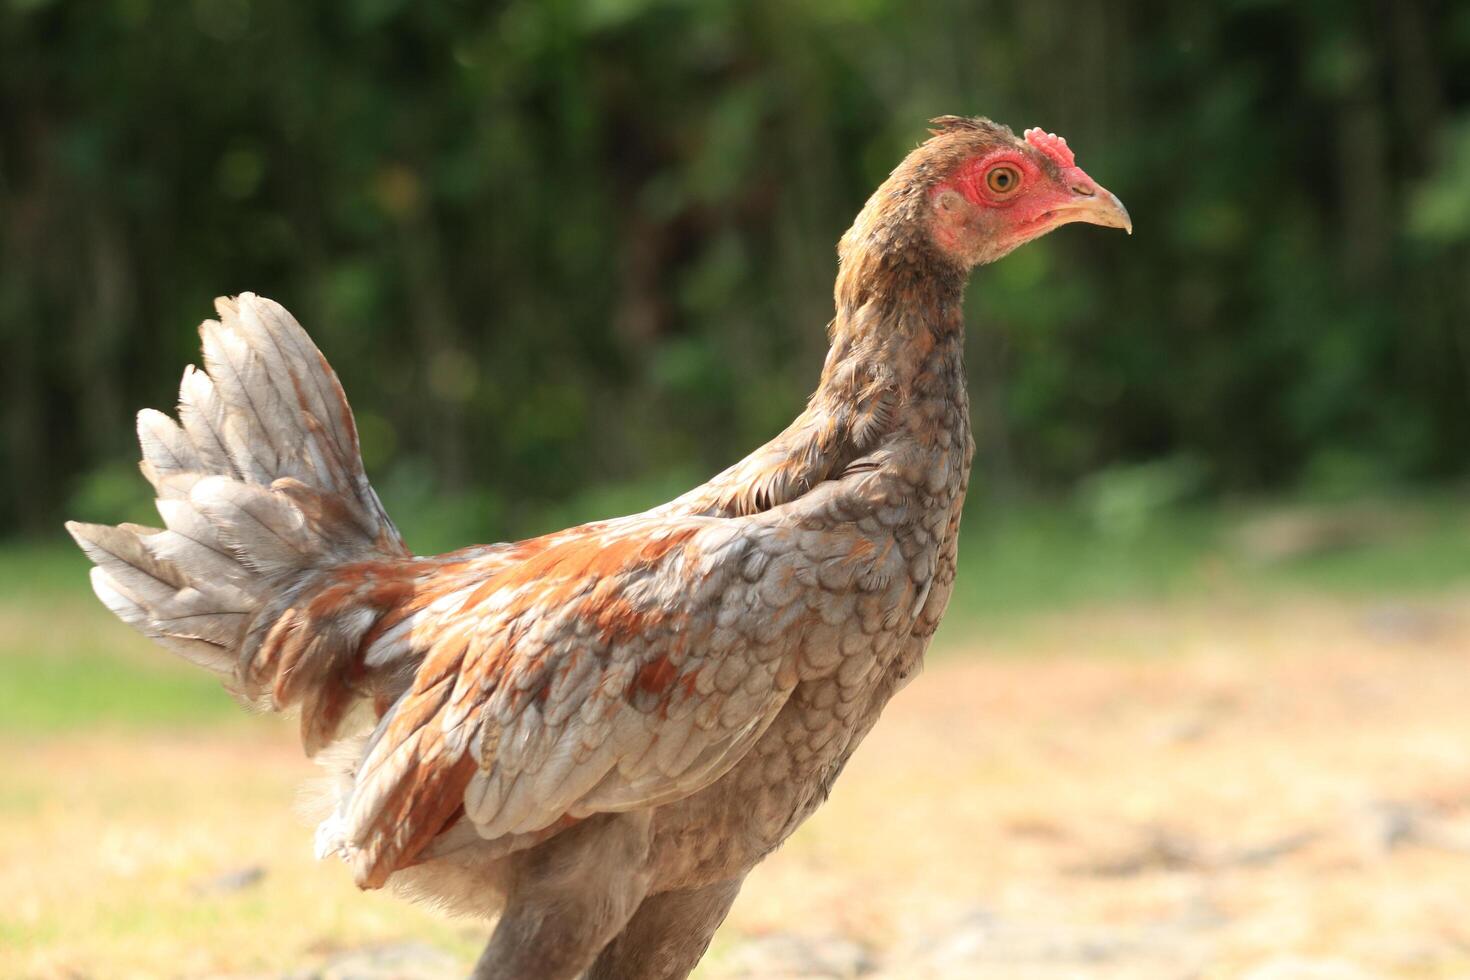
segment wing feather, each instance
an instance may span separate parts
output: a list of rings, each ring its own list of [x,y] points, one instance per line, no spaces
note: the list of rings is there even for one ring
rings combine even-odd
[[[335,823],[360,885],[376,888],[395,870],[413,863],[443,827],[441,806],[413,809],[406,802],[423,799],[427,787],[452,795],[484,840],[536,834],[582,816],[660,804],[697,791],[730,769],[777,714],[806,668],[801,661],[805,633],[831,629],[825,605],[849,603],[859,579],[873,575],[875,548],[854,525],[813,532],[765,515],[736,519],[648,515],[645,519],[588,527],[527,549],[525,561],[498,565],[479,579],[462,569],[424,582],[413,601],[418,611],[392,632],[426,654],[412,686],[386,714],[367,748],[353,789]]]

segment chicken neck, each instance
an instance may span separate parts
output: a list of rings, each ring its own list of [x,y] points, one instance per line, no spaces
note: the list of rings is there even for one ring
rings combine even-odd
[[[835,290],[836,314],[829,328],[831,344],[818,387],[803,411],[781,434],[708,482],[656,511],[663,514],[686,513],[732,516],[755,513],[795,500],[824,481],[838,477],[855,462],[898,439],[939,451],[963,451],[969,444],[968,403],[963,366],[964,321],[961,308],[967,273],[935,253],[920,231],[896,220],[872,221],[868,216],[881,202],[876,194],[840,246],[841,266]]]

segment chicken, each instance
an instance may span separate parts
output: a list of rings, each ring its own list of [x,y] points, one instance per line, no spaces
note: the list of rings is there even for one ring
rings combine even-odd
[[[809,407],[778,437],[712,480],[660,508],[527,540],[416,558],[405,544],[364,475],[352,414],[333,370],[285,308],[249,293],[217,302],[218,318],[201,326],[205,370],[185,370],[176,420],[148,409],[137,417],[143,472],[156,489],[163,527],[67,525],[92,562],[95,593],[122,620],[220,677],[228,691],[253,708],[297,712],[304,750],[330,770],[335,804],[317,832],[318,855],[340,855],[362,889],[388,885],[454,909],[499,919],[473,976],[520,980],[684,978],[694,967],[751,869],[813,812],[890,697],[915,673],[952,592],[960,516],[973,452],[962,358],[962,293],[969,271],[1069,221],[1132,229],[1124,206],[1077,167],[1064,139],[1032,129],[1021,139],[987,119],[944,117],[867,202],[841,243],[830,352]]]

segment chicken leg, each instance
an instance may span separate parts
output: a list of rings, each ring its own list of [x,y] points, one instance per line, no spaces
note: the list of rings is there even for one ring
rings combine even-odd
[[[743,876],[697,888],[668,891],[645,899],[620,934],[604,949],[587,975],[585,980],[682,980],[689,975],[708,947],[714,933],[726,916],[743,882]]]
[[[471,976],[471,980],[575,980],[587,970],[604,946],[620,931],[639,908],[648,887],[649,811],[598,815],[517,856],[505,909]]]

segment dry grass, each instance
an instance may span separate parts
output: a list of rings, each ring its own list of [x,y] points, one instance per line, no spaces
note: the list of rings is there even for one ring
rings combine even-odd
[[[996,647],[943,655],[897,700],[841,779],[829,804],[750,879],[705,972],[716,977],[738,960],[743,940],[775,932],[846,936],[868,946],[889,977],[1445,977],[1470,975],[1470,596],[1462,591],[1400,604],[1339,600],[1246,600],[1074,612],[1009,631]],[[266,719],[220,728],[6,737],[0,770],[0,977],[273,975],[318,964],[338,949],[419,938],[468,959],[484,934],[481,924],[448,921],[380,894],[356,895],[341,867],[311,861],[309,831],[291,812],[296,785],[311,775],[285,725]],[[257,884],[231,890],[208,885],[218,875],[255,866],[266,872]]]

